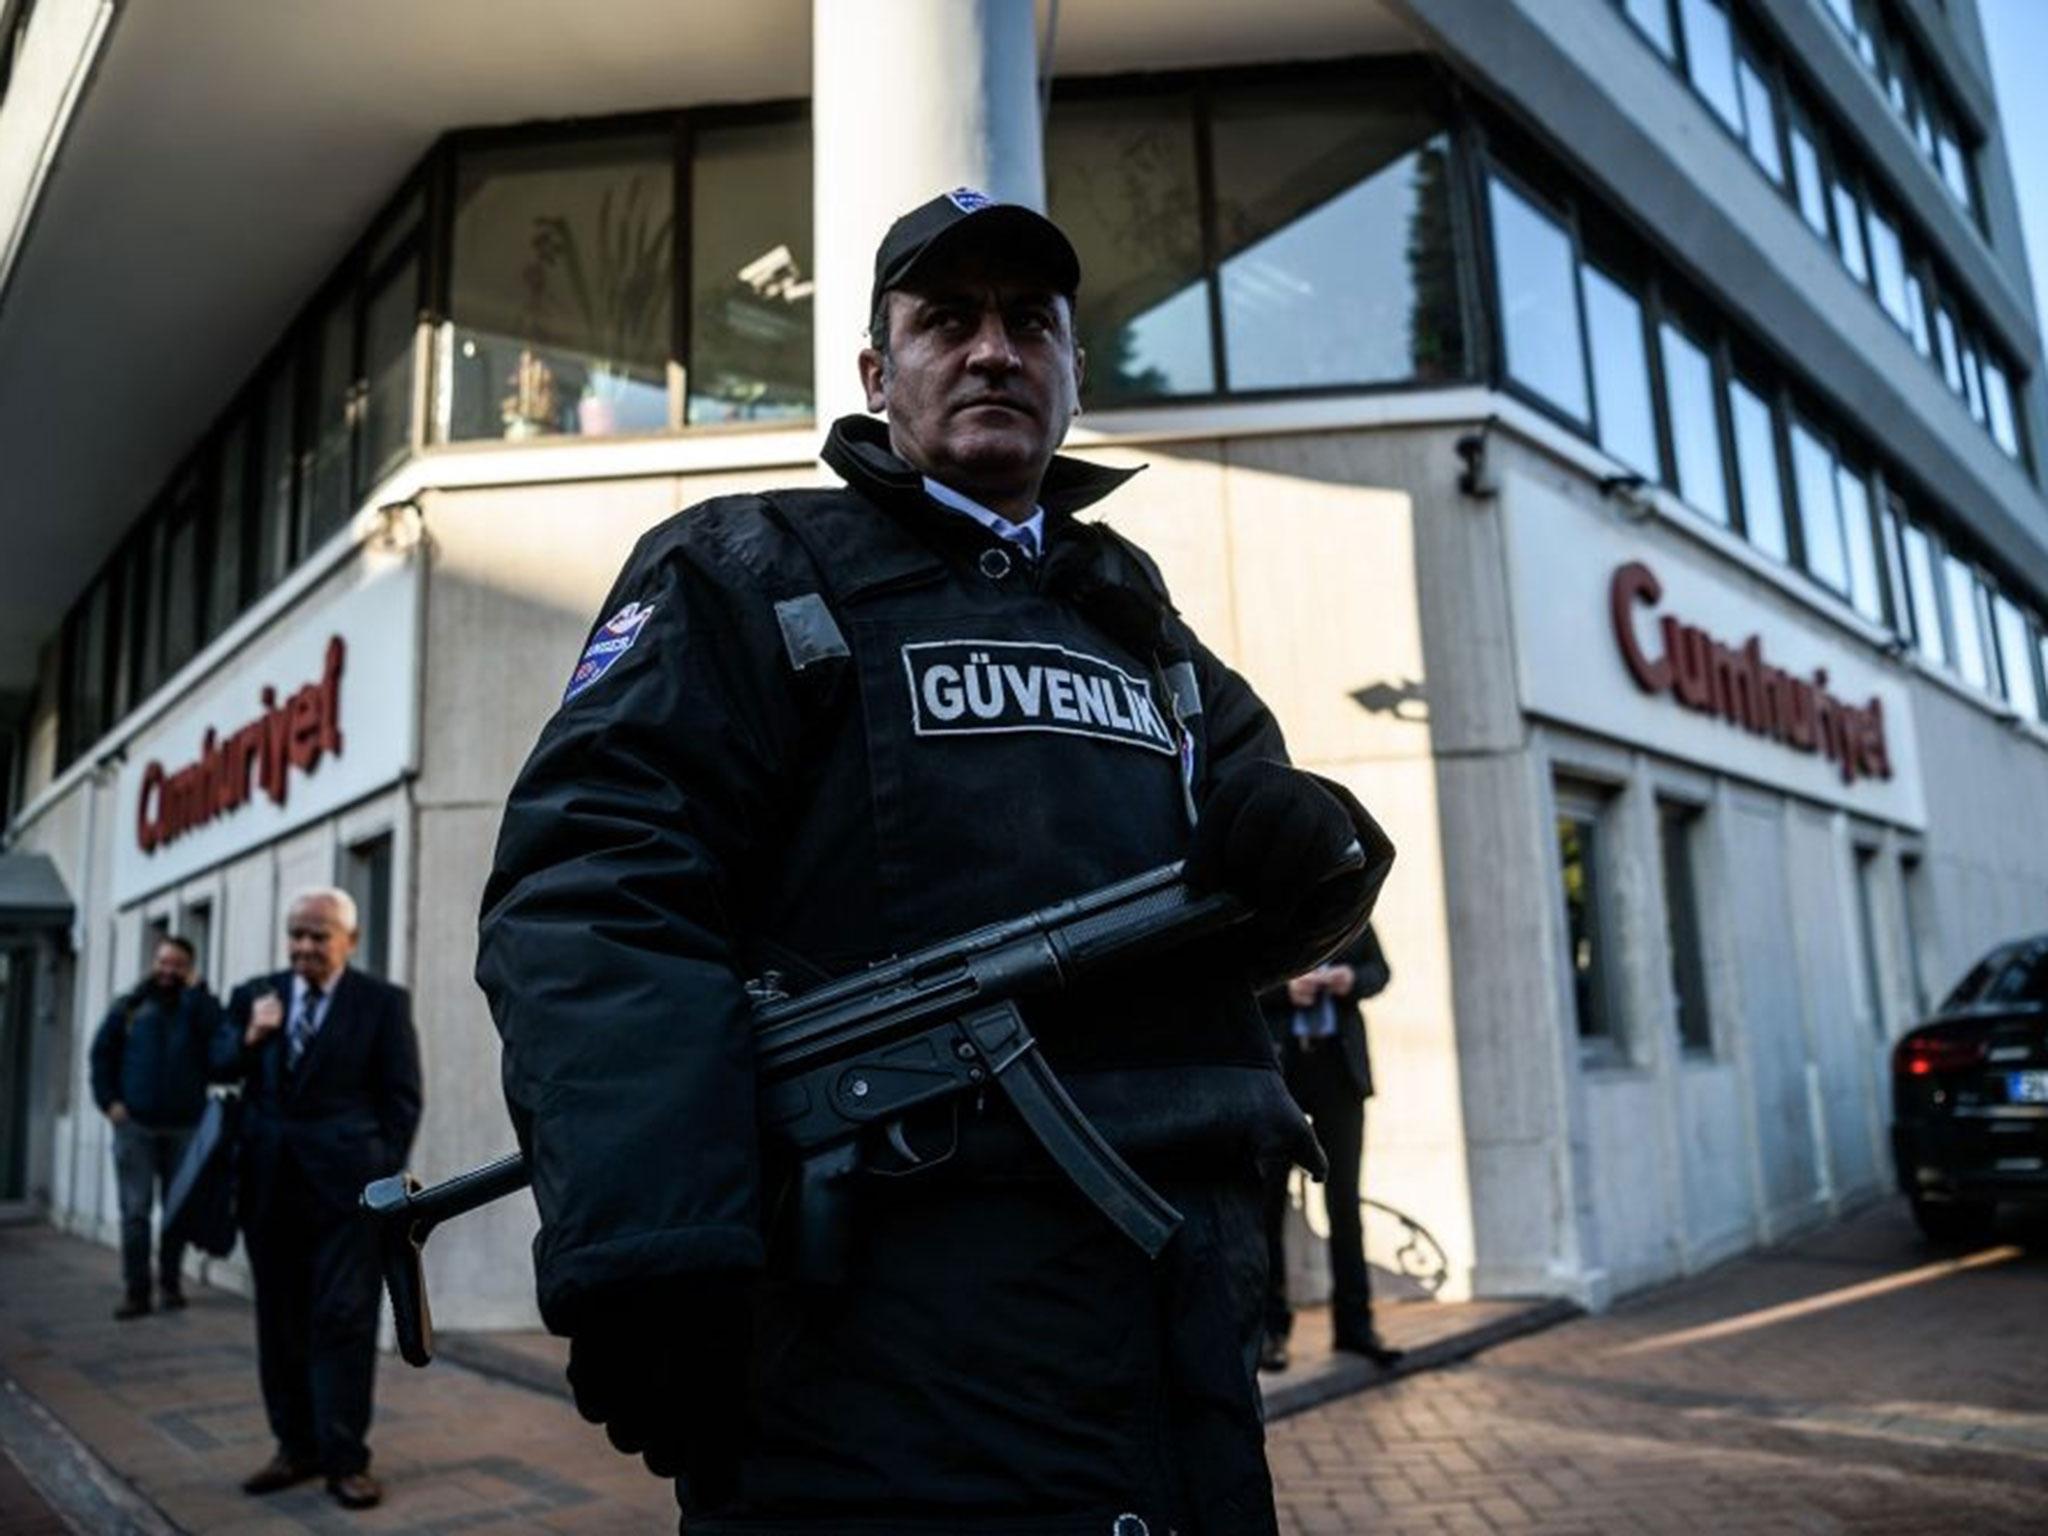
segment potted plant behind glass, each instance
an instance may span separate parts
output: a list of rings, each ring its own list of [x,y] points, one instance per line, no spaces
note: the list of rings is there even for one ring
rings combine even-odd
[[[658,352],[665,341],[662,331],[673,283],[671,244],[674,220],[672,211],[656,223],[643,198],[643,175],[629,177],[615,217],[613,189],[607,187],[599,202],[594,259],[587,262],[572,223],[563,215],[535,216],[533,242],[534,254],[545,268],[561,268],[580,316],[585,337],[593,348],[577,416],[582,436],[603,436],[617,431],[618,405],[631,379],[631,361]]]

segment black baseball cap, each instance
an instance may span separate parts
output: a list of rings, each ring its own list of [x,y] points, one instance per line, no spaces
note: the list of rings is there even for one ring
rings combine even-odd
[[[1058,293],[1072,299],[1080,284],[1080,262],[1065,234],[1046,217],[1025,205],[996,202],[980,191],[962,186],[936,197],[896,219],[877,248],[869,314],[879,305],[883,293],[902,286],[933,251],[952,248],[971,238],[1001,246],[1023,263],[1038,270]]]

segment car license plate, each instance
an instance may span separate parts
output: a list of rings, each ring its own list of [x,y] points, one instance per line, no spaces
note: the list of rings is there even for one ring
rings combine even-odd
[[[2008,1102],[2016,1104],[2039,1104],[2048,1105],[2048,1071],[2020,1071],[2008,1073]]]

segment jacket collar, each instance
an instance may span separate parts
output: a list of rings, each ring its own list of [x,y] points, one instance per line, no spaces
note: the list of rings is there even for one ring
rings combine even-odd
[[[854,414],[837,419],[820,454],[823,461],[853,487],[883,505],[909,498],[925,504],[922,473],[891,452],[886,422],[870,416]],[[1049,519],[1069,517],[1108,495],[1138,473],[1139,469],[1115,469],[1056,454],[1048,466],[1036,499],[1046,510]]]

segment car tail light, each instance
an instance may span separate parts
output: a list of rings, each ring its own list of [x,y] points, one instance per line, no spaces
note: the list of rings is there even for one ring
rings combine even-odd
[[[1898,1076],[1921,1076],[1964,1069],[1980,1064],[1986,1059],[1987,1047],[1983,1038],[1960,1039],[1938,1036],[1906,1037],[1894,1051],[1893,1070]]]

